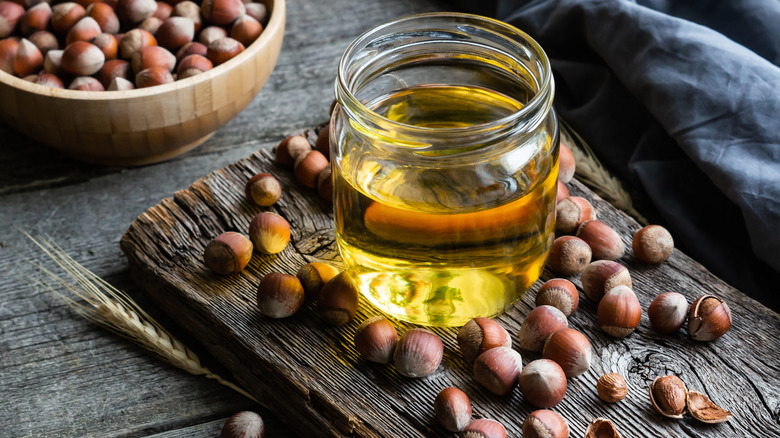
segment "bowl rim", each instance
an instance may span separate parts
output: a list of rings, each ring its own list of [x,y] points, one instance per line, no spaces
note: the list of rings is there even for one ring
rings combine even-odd
[[[194,76],[166,84],[130,90],[108,91],[89,91],[61,89],[38,84],[25,80],[7,72],[0,70],[0,84],[6,84],[14,88],[30,93],[50,98],[72,99],[101,101],[148,97],[191,87],[227,73],[235,66],[252,57],[263,48],[266,47],[275,34],[284,31],[284,25],[286,10],[285,0],[261,0],[270,9],[270,18],[261,35],[240,54],[210,70]]]

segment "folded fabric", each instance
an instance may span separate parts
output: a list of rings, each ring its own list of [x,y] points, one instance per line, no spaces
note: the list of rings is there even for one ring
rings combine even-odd
[[[640,205],[647,201],[661,217],[650,217],[669,226],[677,245],[729,283],[776,310],[780,310],[780,67],[780,2],[761,0],[689,0],[682,2],[663,0],[488,0],[475,6],[472,1],[452,0],[464,10],[493,16],[519,27],[538,41],[549,55],[556,80],[556,109],[589,144],[604,164],[632,187]]]

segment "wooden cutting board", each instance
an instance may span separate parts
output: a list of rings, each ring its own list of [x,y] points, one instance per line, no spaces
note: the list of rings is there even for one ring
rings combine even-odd
[[[445,343],[444,361],[434,374],[420,379],[403,378],[392,367],[363,362],[353,347],[352,337],[359,323],[376,312],[363,300],[354,321],[337,329],[321,324],[311,303],[291,318],[275,320],[261,316],[256,309],[256,286],[269,271],[295,274],[300,266],[313,260],[341,264],[334,241],[331,207],[293,179],[292,172],[274,163],[266,153],[257,153],[202,178],[142,214],[131,225],[120,242],[134,276],[157,305],[200,342],[233,373],[233,378],[303,437],[324,436],[394,437],[455,436],[437,425],[432,418],[432,403],[439,390],[450,385],[463,389],[471,399],[475,418],[487,417],[502,421],[511,436],[520,436],[522,420],[534,409],[516,389],[509,397],[498,397],[482,389],[472,377],[470,367],[462,358],[455,342],[457,329],[435,329]],[[652,331],[645,313],[636,332],[623,339],[613,339],[596,328],[596,306],[581,294],[580,307],[568,323],[588,337],[594,350],[591,370],[569,381],[566,399],[554,409],[568,420],[572,437],[582,437],[589,422],[598,416],[612,419],[624,437],[686,436],[779,436],[780,316],[722,282],[677,249],[669,261],[659,266],[645,266],[629,253],[620,261],[628,266],[643,312],[658,293],[677,290],[691,301],[706,292],[724,297],[733,311],[734,328],[721,339],[707,344],[690,340],[683,329],[670,337]],[[202,262],[203,249],[210,239],[225,231],[246,232],[251,218],[264,209],[249,204],[243,197],[245,181],[260,171],[274,174],[284,186],[282,200],[269,209],[283,216],[291,223],[291,243],[280,255],[254,257],[245,271],[227,278],[211,273]],[[688,387],[708,394],[713,401],[735,413],[732,421],[718,425],[702,424],[689,417],[677,421],[657,415],[649,403],[647,387],[657,375],[678,374]],[[592,201],[600,219],[620,232],[628,249],[638,224],[574,180],[570,185],[571,192]],[[630,394],[619,404],[607,404],[597,397],[595,385],[600,374],[616,371],[626,377]],[[515,337],[525,316],[531,310],[540,281],[498,321]],[[525,364],[540,355],[521,351]],[[400,334],[411,326],[398,322]],[[543,281],[553,277],[545,270]],[[313,130],[307,133],[310,139],[316,138]],[[572,279],[579,288],[579,278]]]

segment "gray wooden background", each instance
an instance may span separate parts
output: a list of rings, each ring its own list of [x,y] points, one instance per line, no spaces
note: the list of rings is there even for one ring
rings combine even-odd
[[[271,147],[287,134],[296,133],[325,119],[332,96],[332,85],[339,56],[356,35],[377,24],[411,13],[448,9],[445,3],[428,0],[288,0],[288,16],[283,49],[274,74],[251,105],[200,148],[166,163],[131,169],[109,168],[83,164],[25,138],[0,122],[0,363],[0,437],[79,437],[215,437],[228,416],[241,409],[257,409],[266,418],[271,438],[293,436],[278,419],[231,390],[206,379],[190,375],[155,359],[139,348],[83,320],[47,292],[29,284],[28,277],[37,275],[24,258],[44,259],[17,230],[48,234],[81,263],[137,299],[142,305],[148,303],[130,279],[126,261],[117,242],[135,217],[201,176],[251,154],[254,150]],[[147,309],[172,329],[176,327],[148,305]],[[199,349],[205,363],[218,371],[218,365]],[[198,345],[182,335],[189,347],[198,350]]]

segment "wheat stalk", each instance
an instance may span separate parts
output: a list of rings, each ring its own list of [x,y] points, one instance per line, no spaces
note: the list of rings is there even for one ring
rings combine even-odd
[[[111,285],[74,260],[52,240],[37,240],[27,233],[23,233],[29,238],[76,282],[69,282],[39,264],[30,262],[71,294],[70,296],[60,292],[46,280],[31,279],[36,283],[60,298],[71,308],[85,318],[133,342],[154,354],[166,362],[191,374],[203,376],[216,381],[259,403],[254,397],[238,386],[224,379],[201,364],[197,355],[172,335],[133,301],[127,294]]]
[[[564,142],[570,149],[575,159],[576,164],[575,173],[577,179],[613,205],[629,214],[642,224],[647,225],[648,221],[633,207],[632,199],[618,179],[610,174],[599,161],[595,154],[582,137],[563,120],[559,118],[562,128],[561,133],[564,138]]]

